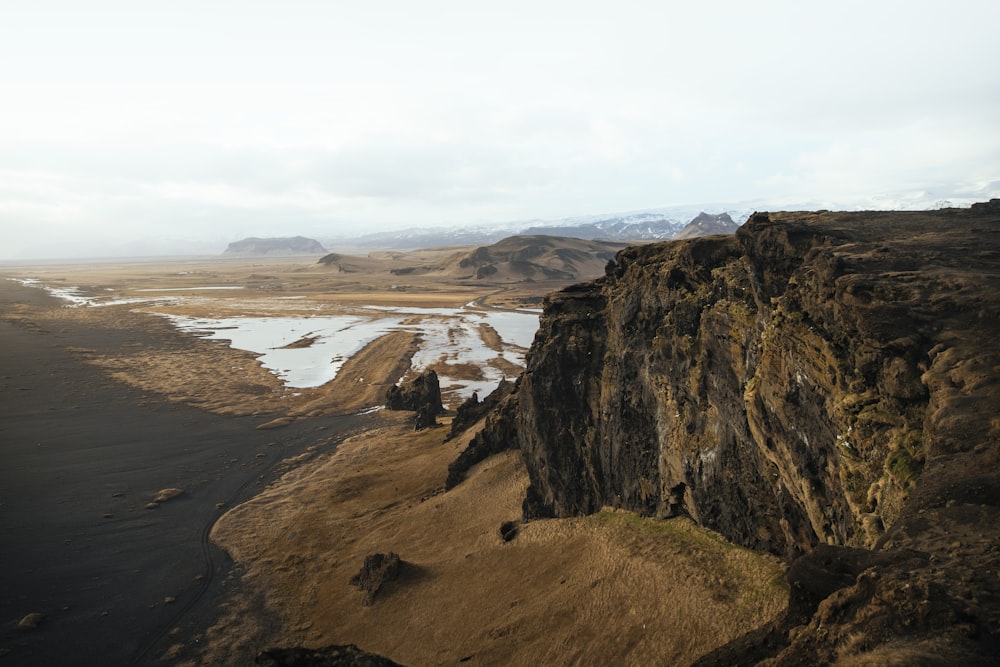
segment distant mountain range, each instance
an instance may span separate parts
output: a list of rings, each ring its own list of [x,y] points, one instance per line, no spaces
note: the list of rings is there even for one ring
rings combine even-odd
[[[356,255],[334,252],[321,257],[318,263],[341,273],[388,274],[411,279],[431,277],[451,281],[481,281],[498,284],[526,282],[570,282],[592,279],[604,274],[606,266],[618,251],[634,244],[670,238],[689,238],[714,234],[732,234],[738,227],[728,213],[713,215],[701,213],[685,226],[656,216],[633,216],[628,220],[602,220],[565,226],[529,227],[523,233],[512,235],[492,243],[440,244],[428,249],[374,251]],[[427,236],[405,237],[412,242],[427,241]],[[603,234],[612,238],[578,238],[582,234],[599,237]],[[382,243],[390,240],[384,235],[378,235]],[[474,238],[466,233],[465,240]]]
[[[408,280],[430,278],[435,280],[503,284],[526,282],[556,282],[565,284],[592,279],[604,274],[606,265],[618,251],[629,246],[628,242],[604,240],[586,240],[563,236],[535,235],[515,235],[493,243],[471,248],[445,246],[430,250],[372,252],[362,256],[331,253],[321,258],[318,263],[341,273],[376,274],[389,274]]]
[[[375,250],[407,250],[471,245],[485,246],[514,237],[558,237],[600,242],[616,242],[623,246],[628,243],[733,233],[739,226],[728,212],[713,214],[701,212],[687,223],[668,217],[663,212],[637,212],[595,219],[579,218],[523,227],[432,229],[413,229],[394,232],[380,232],[352,238],[327,241],[325,245],[357,253]],[[253,237],[230,243],[224,255],[303,255],[328,253],[324,245],[313,239],[297,236],[278,238],[261,238]],[[337,265],[344,271],[359,270],[364,261],[357,257],[333,253],[324,258],[324,263]]]
[[[525,235],[541,235],[562,236],[587,239],[618,240],[660,240],[672,238],[685,227],[684,223],[657,213],[639,213],[618,217],[613,217],[597,221],[572,224],[556,224],[531,226],[518,233]]]
[[[838,207],[830,203],[818,201],[777,203],[753,200],[740,202],[682,205],[617,213],[594,214],[551,220],[536,219],[485,225],[466,225],[450,227],[426,227],[336,236],[318,236],[323,246],[354,256],[376,251],[405,251],[457,246],[480,246],[492,244],[512,236],[556,236],[586,240],[636,242],[666,240],[732,232],[756,211],[820,210]],[[942,198],[932,203],[925,197],[918,201],[873,200],[869,202],[875,210],[916,208],[935,209],[968,205],[964,200],[957,203]],[[323,254],[326,250],[311,250],[302,254]],[[244,253],[227,250],[226,255]]]
[[[668,209],[576,217],[553,221],[532,221],[484,227],[438,228],[421,228],[374,233],[359,236],[324,239],[325,245],[344,249],[351,252],[391,249],[402,250],[461,245],[488,245],[512,236],[555,236],[600,241],[654,241],[721,233],[731,233],[754,212],[750,209],[725,210],[717,214],[709,214],[694,207],[673,207]]]

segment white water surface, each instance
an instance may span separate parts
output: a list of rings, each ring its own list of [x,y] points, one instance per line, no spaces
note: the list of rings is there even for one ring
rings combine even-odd
[[[537,313],[514,311],[488,311],[463,308],[453,309],[392,308],[371,306],[363,310],[372,312],[372,317],[356,315],[289,317],[235,317],[211,319],[167,315],[178,328],[209,339],[228,341],[232,347],[257,353],[262,366],[278,375],[289,388],[317,387],[335,378],[345,362],[370,342],[393,331],[401,330],[414,331],[420,335],[420,346],[410,363],[416,373],[438,364],[473,364],[481,369],[482,379],[470,380],[449,377],[447,372],[438,371],[442,390],[455,392],[463,400],[475,391],[484,397],[506,376],[488,363],[500,356],[511,363],[523,366],[525,353],[538,326]],[[503,341],[502,351],[496,352],[485,345],[479,331],[482,323],[493,326]],[[287,349],[288,345],[307,337],[313,340],[309,346]]]
[[[531,345],[539,326],[539,318],[540,312],[535,312],[516,310],[509,311],[485,311],[484,315],[487,323],[495,329],[504,342],[519,346],[527,350]]]
[[[371,319],[355,316],[265,317],[196,318],[169,315],[169,319],[180,329],[208,339],[228,341],[231,347],[258,353],[261,364],[282,379],[286,386],[294,388],[317,387],[333,379],[348,359],[373,340],[397,328],[402,318],[387,317]],[[310,346],[287,349],[286,346],[307,337],[314,339]]]
[[[471,302],[462,308],[435,308],[366,306],[356,315],[327,315],[200,318],[163,314],[179,329],[207,339],[227,341],[231,347],[256,353],[262,365],[278,376],[288,388],[306,388],[319,386],[334,379],[346,361],[370,342],[393,331],[404,330],[416,332],[420,337],[420,345],[411,362],[411,369],[419,373],[433,366],[439,366],[438,375],[443,392],[452,392],[463,401],[477,391],[481,397],[489,394],[506,375],[490,364],[499,358],[523,368],[525,353],[531,344],[539,324],[539,311],[484,309]],[[83,296],[76,287],[51,287],[32,279],[23,279],[23,284],[42,288],[76,306],[96,306],[126,303],[184,302],[185,296],[153,297],[146,299],[120,299]],[[474,365],[480,369],[481,379],[471,380],[450,377],[442,365]],[[493,328],[502,340],[499,352],[485,346],[480,328],[483,323]],[[288,349],[288,345],[305,338],[312,339],[310,345]]]
[[[471,303],[461,308],[401,308],[369,306],[369,309],[400,314],[426,316],[419,324],[406,327],[418,329],[423,342],[411,362],[412,368],[419,372],[439,364],[463,365],[470,364],[479,367],[482,378],[474,380],[449,376],[446,370],[438,369],[438,378],[443,391],[453,391],[464,400],[476,392],[482,397],[488,395],[507,375],[489,363],[499,357],[513,364],[523,367],[525,353],[530,346],[539,324],[539,314],[534,312],[513,310],[503,311],[482,309]],[[498,352],[485,345],[480,330],[481,324],[487,324],[497,332],[502,342],[502,350]]]
[[[80,288],[75,286],[56,287],[48,285],[37,279],[12,279],[26,286],[35,287],[45,290],[51,295],[69,302],[73,307],[98,307],[145,303],[162,303],[177,300],[175,296],[116,298],[111,289],[106,290],[113,293],[102,296],[89,296],[82,294]]]

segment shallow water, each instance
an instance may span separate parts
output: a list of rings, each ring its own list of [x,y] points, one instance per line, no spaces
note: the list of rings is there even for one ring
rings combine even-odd
[[[257,353],[262,365],[280,378],[290,388],[316,387],[334,379],[346,361],[370,342],[392,331],[405,330],[419,333],[421,343],[411,362],[411,369],[417,373],[439,365],[438,375],[443,392],[453,392],[461,401],[477,392],[482,396],[489,394],[506,375],[495,364],[498,359],[523,367],[525,353],[531,344],[539,323],[539,312],[523,310],[490,310],[471,303],[459,308],[437,308],[365,306],[356,315],[330,315],[200,318],[163,314],[179,329],[207,339],[228,341],[231,347]],[[23,284],[42,288],[76,306],[100,306],[135,303],[184,302],[185,296],[170,296],[124,299],[108,296],[86,296],[77,287],[53,287],[33,279],[22,279]],[[447,372],[447,365],[476,367],[480,377],[474,380],[450,376]],[[486,347],[481,334],[481,325],[491,326],[501,339],[499,351]],[[234,286],[215,286],[182,290],[240,289]],[[305,338],[311,341],[299,347],[286,347]],[[171,288],[141,290],[152,292],[182,291]]]
[[[539,323],[539,313],[515,310],[506,311],[486,310],[471,303],[461,308],[417,308],[369,307],[369,309],[400,314],[427,316],[415,327],[420,332],[422,340],[420,350],[413,356],[411,367],[419,372],[437,364],[462,365],[468,364],[478,367],[482,378],[474,380],[450,376],[445,370],[437,370],[442,391],[451,390],[464,400],[476,392],[482,397],[489,394],[506,376],[504,372],[491,363],[499,357],[523,368],[525,353],[530,346]],[[497,332],[502,342],[500,351],[493,350],[485,345],[479,329],[485,323]]]
[[[371,341],[390,332],[400,330],[414,331],[420,334],[420,347],[411,362],[412,370],[419,372],[439,363],[457,365],[470,364],[480,368],[482,379],[472,380],[451,377],[445,372],[439,372],[439,380],[443,390],[452,390],[463,400],[476,391],[485,396],[505,377],[503,372],[489,364],[499,356],[511,363],[523,366],[525,352],[538,325],[538,314],[516,311],[503,312],[468,309],[437,309],[368,307],[373,316],[353,315],[293,317],[264,317],[194,318],[172,315],[167,316],[178,328],[208,339],[228,341],[232,347],[258,353],[262,365],[279,376],[288,388],[303,388],[319,386],[335,378],[345,362]],[[490,324],[504,341],[500,352],[486,347],[480,334],[480,324]],[[304,338],[311,338],[311,345],[293,348],[285,347]]]
[[[263,366],[280,377],[286,386],[294,388],[317,387],[333,379],[348,359],[373,340],[397,327],[402,319],[386,317],[373,320],[354,316],[273,317],[239,317],[208,319],[168,315],[169,320],[180,329],[208,339],[228,341],[231,347],[261,354],[259,360]],[[293,348],[284,347],[307,337],[314,339],[308,346]]]
[[[538,329],[540,312],[516,310],[512,311],[485,311],[486,320],[498,333],[504,342],[519,346],[527,350],[531,345]]]
[[[53,296],[69,302],[72,306],[81,307],[85,306],[95,307],[147,303],[163,303],[177,300],[179,297],[174,296],[119,298],[109,289],[107,295],[97,296],[82,294],[80,288],[75,286],[57,287],[47,285],[36,279],[11,279],[24,285],[43,289]],[[155,290],[159,291],[169,291],[167,290]]]

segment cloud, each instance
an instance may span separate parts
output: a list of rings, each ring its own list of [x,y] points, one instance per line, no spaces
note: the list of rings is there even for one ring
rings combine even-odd
[[[11,236],[4,253],[59,237],[87,239],[138,237],[214,240],[278,233],[340,234],[348,230],[515,220],[656,207],[680,202],[821,200],[837,207],[892,191],[958,192],[972,183],[995,184],[976,191],[988,196],[1000,176],[1000,69],[1000,45],[993,36],[1000,5],[985,1],[864,3],[850,0],[830,6],[776,1],[686,3],[512,2],[489,8],[453,1],[345,3],[174,3],[151,6],[101,0],[86,4],[38,0],[8,11],[0,28],[0,222]]]

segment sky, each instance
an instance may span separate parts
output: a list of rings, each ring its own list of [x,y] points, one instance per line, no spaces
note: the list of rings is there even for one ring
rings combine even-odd
[[[222,251],[228,242],[251,236],[310,236],[320,239],[415,227],[483,226],[702,203],[753,202],[771,210],[800,204],[826,208],[920,207],[941,199],[964,203],[1000,196],[1000,4],[994,0],[905,1],[559,1],[343,0],[217,1],[4,0],[0,19],[0,259]]]

